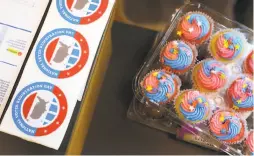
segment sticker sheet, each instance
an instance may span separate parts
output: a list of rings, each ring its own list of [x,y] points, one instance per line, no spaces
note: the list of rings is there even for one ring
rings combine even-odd
[[[54,0],[51,4],[48,14],[33,50],[29,58],[23,74],[9,107],[0,126],[0,130],[15,136],[55,149],[59,148],[63,139],[71,118],[74,109],[81,90],[83,90],[89,75],[100,41],[109,18],[114,4],[114,0]]]

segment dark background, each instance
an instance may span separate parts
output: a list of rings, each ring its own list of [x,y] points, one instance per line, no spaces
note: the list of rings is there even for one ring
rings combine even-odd
[[[133,96],[132,87],[132,80],[150,49],[156,36],[157,32],[116,22],[114,22],[112,30],[112,38],[113,48],[112,55],[97,104],[89,131],[82,154],[173,154],[181,154],[204,155],[220,154],[220,153],[181,141],[177,140],[174,136],[127,119],[126,113]],[[173,8],[178,7],[182,0],[125,0],[126,9],[125,10],[126,16],[134,22],[144,23],[161,22],[169,21],[168,20],[172,13],[166,8]],[[72,115],[73,117],[64,140],[61,146],[60,150],[56,151],[36,144],[27,142],[15,137],[0,132],[0,154],[64,154],[66,149],[76,115]],[[253,11],[253,0],[239,0],[238,2],[234,0],[198,0],[201,2],[231,18],[235,19],[252,28],[253,22],[252,9]],[[75,109],[74,114],[78,113],[79,107],[79,103]]]
[[[155,32],[146,30],[141,28],[133,27],[120,23],[115,22],[113,26],[112,38],[113,44],[113,53],[108,70],[105,77],[101,92],[89,131],[87,139],[84,148],[83,154],[111,154],[115,155],[124,154],[183,154],[190,154],[195,155],[200,154],[204,155],[211,154],[219,154],[213,151],[180,141],[176,140],[174,135],[170,135],[159,130],[153,129],[130,120],[126,118],[127,110],[131,101],[133,96],[132,87],[132,82],[133,78],[151,47],[153,40],[148,40],[155,37]],[[118,38],[122,35],[121,39]]]

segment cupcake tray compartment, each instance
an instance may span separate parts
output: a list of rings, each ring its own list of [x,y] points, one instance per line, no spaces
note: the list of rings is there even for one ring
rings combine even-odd
[[[205,13],[214,20],[214,24],[213,31],[211,35],[212,36],[217,32],[224,29],[232,28],[245,36],[247,42],[244,45],[245,49],[241,58],[231,63],[221,62],[226,66],[228,79],[225,87],[214,93],[204,93],[213,109],[213,113],[216,112],[215,109],[222,109],[233,110],[226,105],[225,96],[225,91],[236,78],[243,75],[242,70],[242,64],[252,47],[253,41],[253,31],[240,23],[233,21],[216,12],[200,3],[191,4],[187,4],[181,7],[175,15],[172,22],[156,48],[154,48],[153,53],[149,59],[147,59],[136,76],[133,83],[133,88],[135,96],[127,114],[129,118],[135,120],[144,124],[170,133],[175,134],[178,127],[182,125],[187,125],[192,128],[187,129],[194,134],[200,136],[211,144],[213,149],[220,149],[229,154],[250,154],[246,153],[245,136],[239,142],[232,144],[228,144],[215,138],[210,132],[209,127],[209,122],[208,122],[213,114],[204,122],[200,124],[191,124],[179,118],[175,111],[174,104],[174,100],[163,105],[156,105],[147,100],[147,99],[143,93],[141,83],[146,75],[152,71],[162,69],[160,61],[160,53],[168,42],[175,40],[181,40],[177,34],[177,26],[182,17],[189,12],[197,11]],[[208,50],[209,39],[201,44],[197,45],[198,54],[196,64],[205,59],[212,58]],[[181,73],[179,76],[181,80],[181,86],[180,90],[193,89],[192,74],[192,70],[187,71],[189,72]],[[253,129],[253,111],[242,113],[238,113],[245,122],[246,119],[247,127],[246,131]]]

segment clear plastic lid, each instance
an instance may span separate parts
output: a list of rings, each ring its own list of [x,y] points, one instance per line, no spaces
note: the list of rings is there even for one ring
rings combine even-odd
[[[193,134],[200,136],[207,141],[217,149],[219,149],[229,154],[248,154],[248,150],[245,143],[247,134],[253,127],[253,110],[249,111],[239,112],[228,106],[225,93],[232,83],[239,78],[246,76],[243,70],[244,61],[251,51],[253,47],[253,30],[235,21],[231,20],[219,13],[199,3],[187,4],[181,7],[176,13],[170,25],[167,29],[163,37],[160,37],[160,42],[152,50],[152,54],[145,62],[137,74],[133,82],[133,88],[137,102],[135,103],[143,104],[147,107],[154,107],[163,114],[163,119],[169,120],[169,116],[174,123],[180,125],[187,125],[192,128],[188,130],[191,131],[194,129]],[[244,50],[239,58],[234,61],[228,62],[224,62],[216,60],[225,66],[225,72],[227,80],[224,86],[214,92],[205,92],[201,91],[213,107],[211,115],[207,118],[205,122],[200,125],[191,123],[179,117],[176,112],[175,107],[175,100],[168,101],[168,103],[162,105],[151,102],[144,94],[143,89],[142,82],[148,73],[160,69],[164,69],[160,61],[160,52],[164,49],[168,42],[180,39],[177,30],[178,23],[182,18],[185,15],[190,12],[201,12],[213,19],[213,30],[211,36],[215,35],[219,31],[231,29],[230,31],[238,32],[244,36]],[[225,111],[227,110],[235,112],[247,123],[245,130],[244,130],[246,134],[236,143],[226,143],[211,134],[210,125],[210,121],[213,115],[220,110]],[[209,45],[210,39],[200,44],[196,45],[198,52],[197,61],[195,61],[195,65],[200,64],[207,59],[214,59],[209,51]],[[193,69],[180,74],[176,73],[181,80],[181,92],[187,89],[196,89],[193,85],[192,73]],[[163,129],[168,128],[165,126],[161,126],[157,129]],[[158,122],[165,122],[165,120],[161,120]],[[250,75],[251,83],[253,79]],[[251,93],[253,97],[253,87]]]

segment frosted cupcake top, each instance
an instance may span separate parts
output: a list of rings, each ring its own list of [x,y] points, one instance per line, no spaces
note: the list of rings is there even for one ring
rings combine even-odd
[[[181,118],[193,123],[199,123],[207,119],[210,114],[210,107],[208,102],[204,95],[202,95],[199,91],[191,90],[188,90],[184,91],[176,98],[175,103],[175,107],[176,111],[180,118]]]
[[[144,92],[145,95],[149,100],[150,101],[157,104],[163,104],[167,102],[173,97],[176,92],[176,88],[178,84],[175,83],[174,79],[175,75],[171,75],[162,70],[157,70],[150,72],[143,80],[141,85],[142,85]]]
[[[177,35],[178,35],[183,39],[192,43],[199,43],[203,41],[201,40],[207,39],[211,33],[212,27],[212,26],[207,16],[204,14],[200,12],[192,12],[188,13],[183,17],[178,26]]]
[[[191,66],[195,57],[192,48],[187,44],[185,42],[176,40],[177,41],[173,41],[169,42],[161,53],[161,61],[163,65],[167,66],[173,70],[177,71],[181,71]]]

